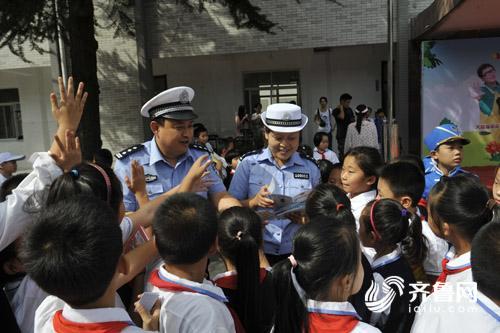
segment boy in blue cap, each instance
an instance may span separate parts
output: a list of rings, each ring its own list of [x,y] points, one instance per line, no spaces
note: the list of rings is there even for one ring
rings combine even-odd
[[[422,199],[427,200],[430,191],[435,184],[439,181],[442,176],[446,176],[450,177],[462,173],[467,173],[460,166],[463,159],[463,146],[469,144],[470,140],[466,139],[455,124],[444,124],[434,128],[425,138],[424,142],[431,154],[422,159],[425,167],[425,188]]]

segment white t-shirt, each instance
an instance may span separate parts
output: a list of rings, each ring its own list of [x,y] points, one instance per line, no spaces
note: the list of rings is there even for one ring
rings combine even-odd
[[[339,160],[336,154],[331,150],[327,148],[323,154],[320,153],[317,147],[315,147],[313,151],[313,157],[315,160],[319,160],[324,159],[328,160],[334,164],[339,163]]]
[[[428,297],[422,304],[416,314],[411,333],[450,332],[469,332],[496,333],[500,332],[500,307],[485,295],[478,291],[476,301],[463,295],[457,295],[457,293],[451,293],[451,299],[448,291],[437,291]]]
[[[201,332],[235,332],[234,322],[230,312],[222,300],[226,298],[221,288],[214,286],[209,280],[204,280],[203,283],[199,283],[184,279],[170,273],[162,266],[157,273],[160,279],[170,282],[175,283],[187,288],[197,291],[199,293],[187,292],[172,292],[155,286],[152,291],[160,293],[161,306],[160,317],[160,332],[196,333]]]
[[[322,126],[318,125],[317,133],[318,132],[324,132],[328,134],[332,131],[332,121],[336,121],[335,120],[333,116],[333,110],[329,107],[326,111],[322,111],[318,109],[316,111],[316,116],[319,112],[319,115],[321,119],[325,124],[325,126]]]
[[[349,124],[347,131],[345,143],[344,147],[344,151],[347,152],[351,149],[356,147],[363,146],[373,147],[374,148],[379,149],[378,135],[376,127],[374,123],[367,120],[363,120],[360,133],[356,130],[356,122]]]
[[[120,332],[125,333],[144,332],[142,329],[134,325],[130,317],[126,311],[121,300],[118,302],[119,297],[116,293],[116,303],[117,307],[111,308],[83,309],[75,309],[66,304],[64,301],[54,296],[48,296],[42,303],[36,311],[34,333],[51,333],[55,332],[53,325],[53,317],[57,311],[62,310],[62,316],[68,320],[77,323],[86,324],[106,322],[127,322],[131,324]]]

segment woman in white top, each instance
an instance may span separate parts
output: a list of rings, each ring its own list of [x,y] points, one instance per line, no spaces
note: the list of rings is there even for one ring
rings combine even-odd
[[[245,109],[245,105],[240,105],[238,109],[238,111],[235,116],[236,134],[236,136],[241,136],[245,134],[244,132],[249,129],[250,125],[249,119]]]
[[[375,124],[368,119],[369,113],[369,108],[365,105],[361,104],[356,107],[355,112],[356,118],[356,122],[349,124],[347,131],[344,149],[345,152],[347,152],[351,149],[356,147],[363,146],[373,147],[374,148],[379,149],[378,137],[377,130]]]
[[[317,132],[323,132],[327,134],[329,141],[328,148],[332,149],[337,152],[337,147],[333,145],[332,134],[336,129],[336,123],[332,108],[328,107],[328,99],[322,95],[319,100],[319,107],[316,111],[314,118],[315,123],[318,125]]]

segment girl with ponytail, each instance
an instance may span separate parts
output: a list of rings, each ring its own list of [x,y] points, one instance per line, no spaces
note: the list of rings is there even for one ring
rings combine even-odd
[[[359,240],[355,228],[351,225],[334,221],[330,218],[316,217],[307,224],[301,227],[294,238],[292,255],[286,260],[281,261],[273,267],[273,279],[277,300],[276,313],[274,325],[274,332],[281,333],[325,332],[329,331],[340,332],[380,332],[375,328],[360,321],[360,317],[348,300],[350,296],[358,292],[361,286],[363,278],[363,273]]]
[[[214,283],[223,290],[229,300],[229,304],[236,312],[247,332],[269,332],[272,326],[275,304],[271,273],[268,271],[269,265],[262,250],[262,223],[259,216],[252,209],[240,207],[233,207],[224,211],[220,216],[218,230],[218,250],[226,266],[227,272],[214,276]]]
[[[361,104],[356,107],[354,111],[356,118],[356,122],[348,125],[347,131],[344,151],[347,153],[350,149],[361,146],[373,147],[374,148],[379,149],[378,136],[377,129],[374,123],[369,120],[370,110],[366,105]]]
[[[372,315],[371,322],[385,332],[409,332],[414,318],[415,313],[410,305],[415,306],[420,302],[410,302],[411,297],[410,290],[412,290],[411,285],[416,283],[410,266],[402,251],[401,244],[407,236],[409,228],[409,220],[416,218],[396,200],[388,199],[378,199],[369,202],[363,210],[360,219],[360,226],[359,233],[362,244],[366,247],[375,248],[376,254],[371,264],[375,279],[375,283],[386,284],[384,280],[389,278],[399,280],[400,283],[389,284],[394,298],[389,308],[383,312]],[[420,223],[414,221],[411,223]]]

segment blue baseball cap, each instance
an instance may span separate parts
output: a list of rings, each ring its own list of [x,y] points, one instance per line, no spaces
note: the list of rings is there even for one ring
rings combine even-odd
[[[452,124],[444,124],[434,128],[425,138],[424,141],[425,144],[430,151],[435,151],[440,145],[454,141],[460,141],[464,145],[470,144],[470,140],[463,137],[461,132],[456,125]]]

